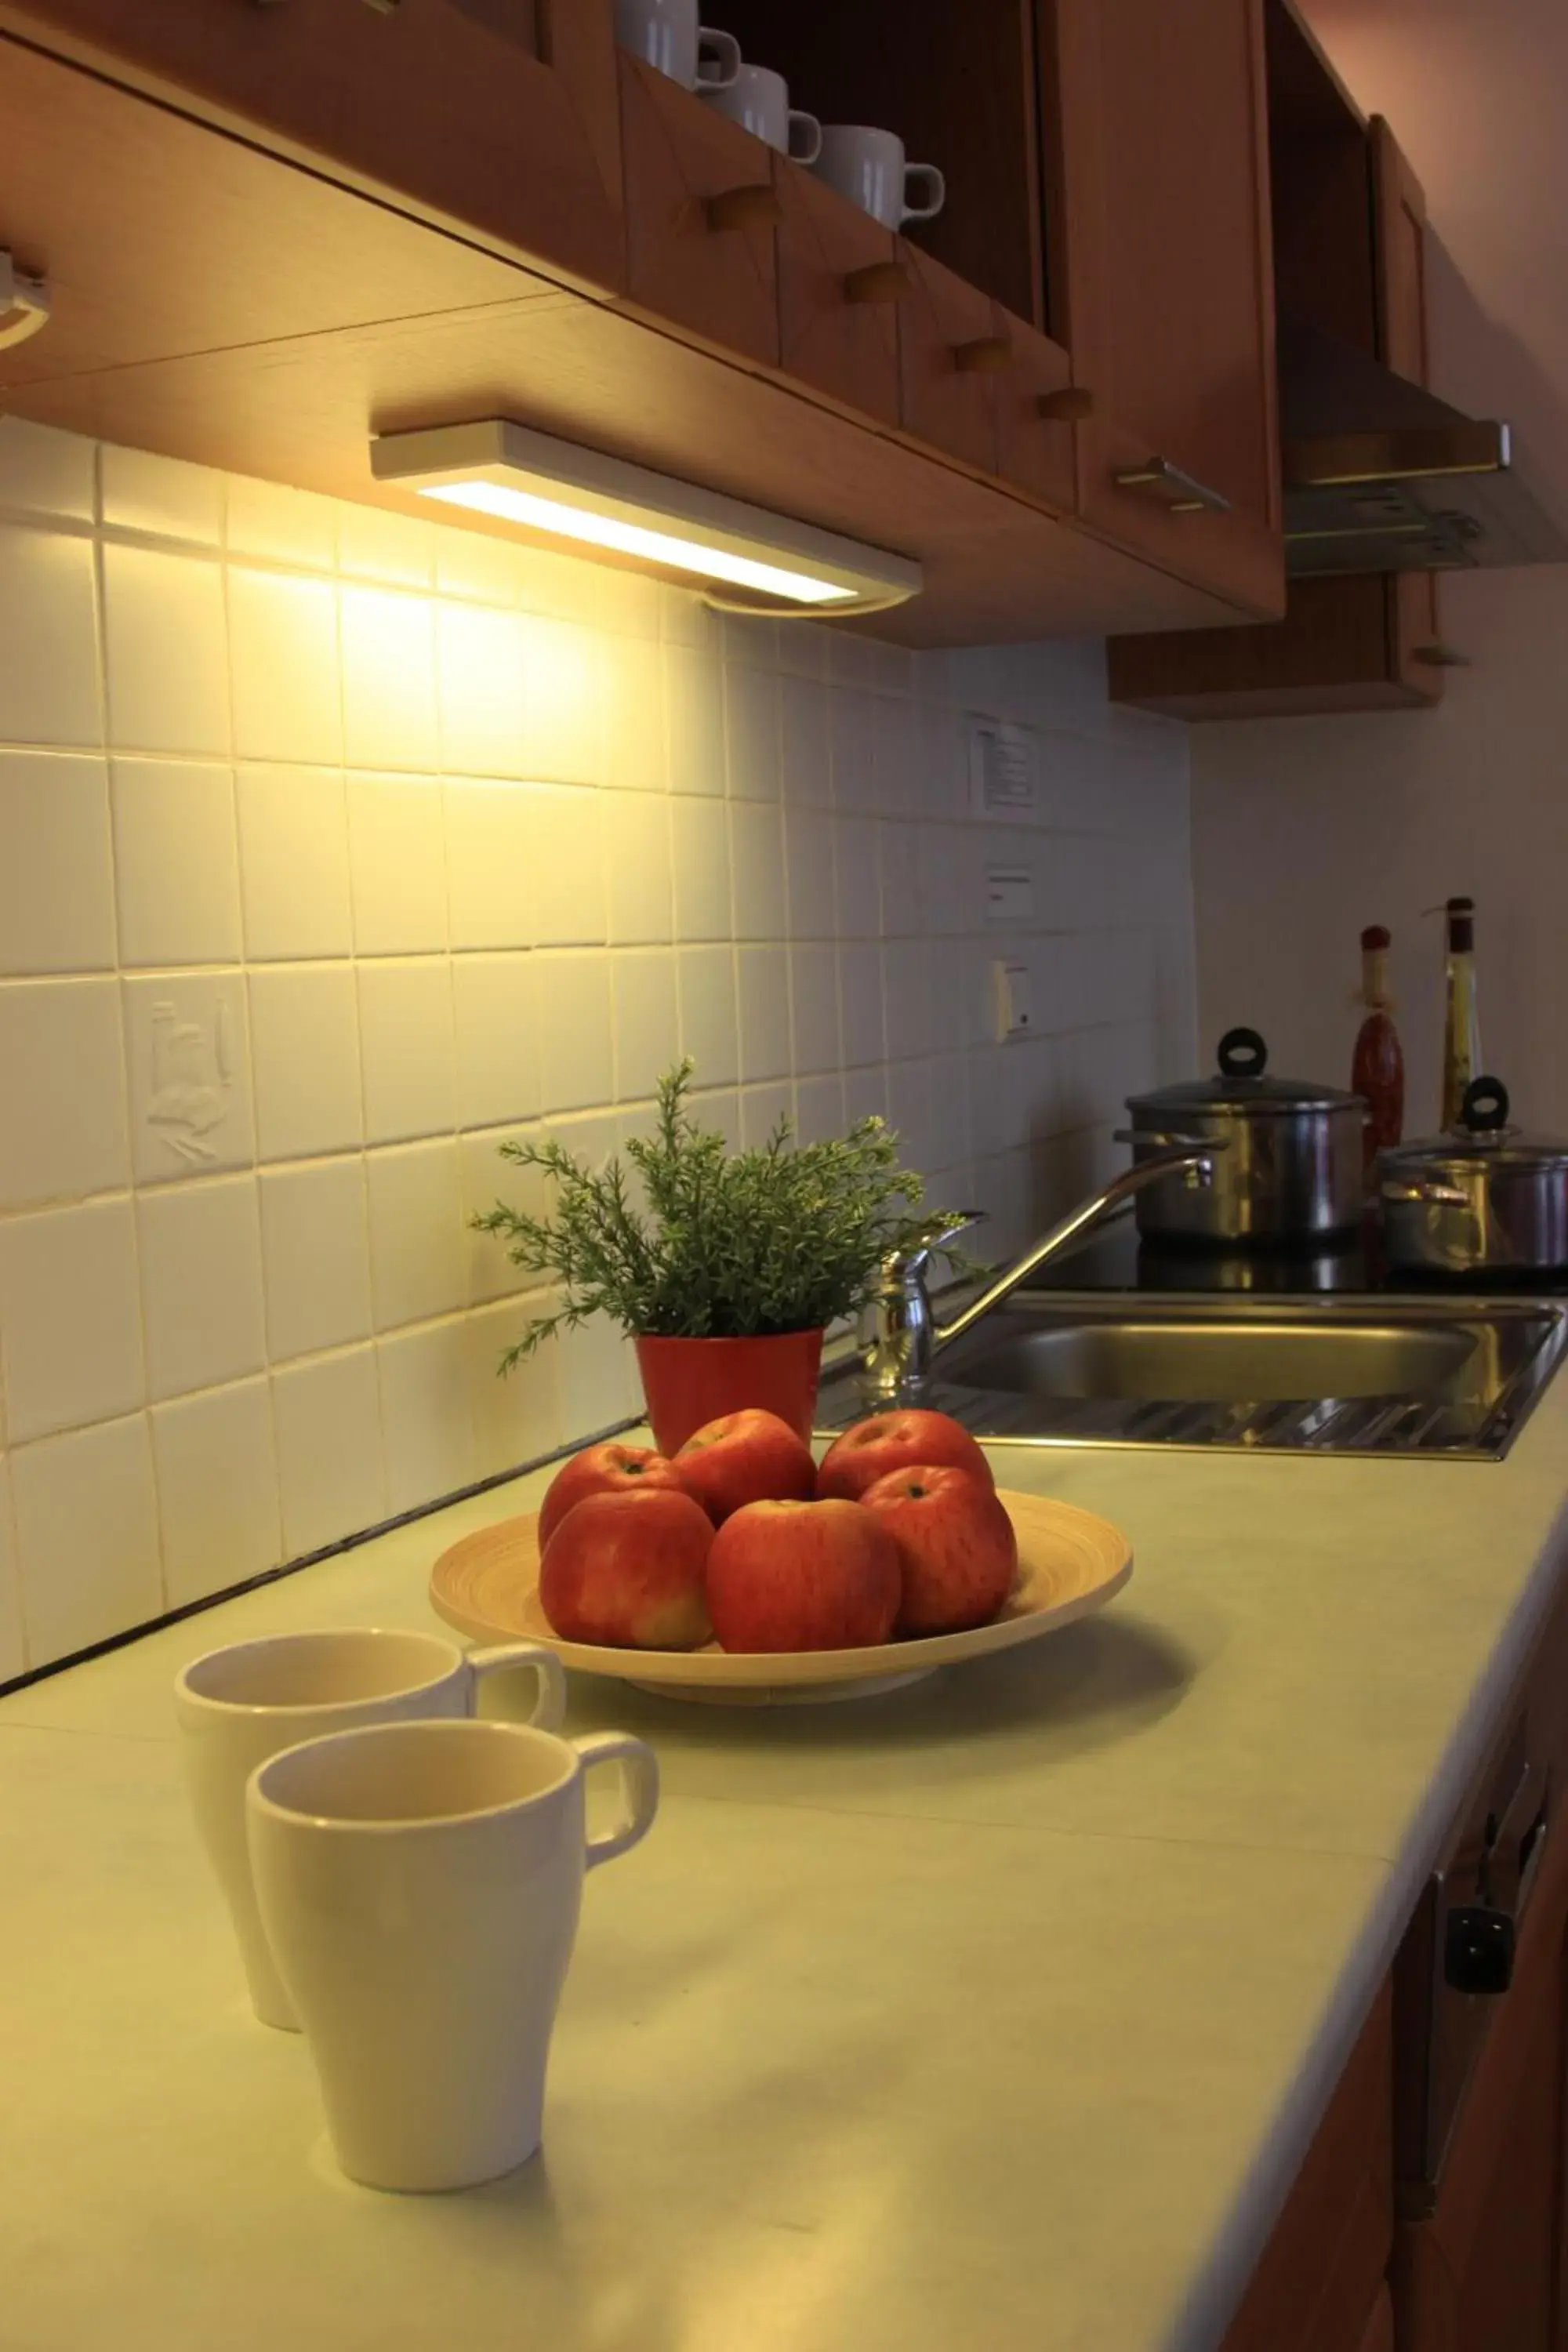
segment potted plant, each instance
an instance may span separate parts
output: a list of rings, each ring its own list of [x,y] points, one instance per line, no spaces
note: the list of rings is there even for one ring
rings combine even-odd
[[[503,1373],[553,1332],[604,1312],[634,1339],[649,1419],[659,1450],[671,1454],[706,1421],[745,1407],[765,1407],[809,1437],[826,1327],[857,1312],[871,1293],[879,1265],[892,1252],[938,1245],[955,1220],[924,1209],[921,1179],[898,1165],[897,1137],[880,1118],[865,1118],[840,1139],[799,1146],[783,1118],[763,1147],[731,1155],[722,1133],[699,1126],[687,1105],[694,1065],[687,1059],[659,1080],[656,1126],[595,1171],[555,1140],[501,1144],[501,1156],[552,1181],[555,1192],[550,1214],[534,1216],[499,1203],[474,1224],[506,1240],[512,1263],[561,1286],[558,1310],[535,1318],[500,1363]]]

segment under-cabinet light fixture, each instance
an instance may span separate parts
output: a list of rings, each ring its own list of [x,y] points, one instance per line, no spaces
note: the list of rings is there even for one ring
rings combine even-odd
[[[914,562],[634,464],[501,419],[383,436],[371,442],[372,472],[380,482],[398,483],[426,497],[537,533],[699,579],[709,602],[731,609],[824,615],[885,609],[918,594],[923,575]]]

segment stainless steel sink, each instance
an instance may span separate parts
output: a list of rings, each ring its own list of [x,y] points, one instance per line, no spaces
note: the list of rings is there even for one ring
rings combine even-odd
[[[1239,1300],[1234,1297],[1139,1298],[1019,1292],[936,1359],[929,1402],[957,1416],[978,1433],[1061,1444],[1226,1446],[1269,1450],[1501,1457],[1568,1347],[1568,1310],[1535,1300],[1394,1298]],[[850,1374],[826,1384],[822,1401],[826,1426],[840,1426],[870,1409]]]

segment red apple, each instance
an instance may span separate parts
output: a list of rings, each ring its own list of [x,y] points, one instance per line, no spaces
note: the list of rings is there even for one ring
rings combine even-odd
[[[963,1425],[946,1414],[926,1409],[910,1408],[883,1412],[852,1425],[833,1444],[819,1467],[816,1491],[820,1496],[859,1497],[867,1488],[893,1471],[928,1465],[963,1468],[987,1487],[994,1487],[993,1474],[977,1442]]]
[[[859,1502],[893,1536],[900,1556],[903,1591],[897,1620],[900,1633],[914,1636],[959,1632],[993,1619],[1012,1587],[1017,1566],[1016,1535],[1005,1508],[994,1492],[963,1469],[941,1465],[920,1465],[889,1474],[866,1490]]]
[[[538,1539],[542,1552],[566,1514],[589,1495],[602,1492],[652,1491],[684,1492],[683,1483],[672,1462],[652,1449],[637,1448],[612,1441],[593,1445],[571,1457],[557,1473],[548,1490],[539,1515]]]
[[[674,1458],[683,1486],[718,1526],[743,1507],[763,1500],[809,1500],[814,1495],[816,1475],[811,1452],[795,1431],[780,1418],[762,1409],[745,1409],[711,1421],[689,1438]]]
[[[543,1551],[539,1581],[540,1604],[552,1631],[573,1642],[650,1650],[690,1650],[707,1643],[712,1633],[705,1594],[705,1570],[714,1534],[705,1512],[686,1494],[647,1487],[590,1495],[563,1517]]]
[[[877,1517],[846,1501],[772,1500],[747,1504],[728,1518],[714,1538],[706,1572],[709,1607],[721,1647],[730,1652],[772,1653],[855,1648],[887,1642],[901,1599],[901,1578],[897,1544]]]

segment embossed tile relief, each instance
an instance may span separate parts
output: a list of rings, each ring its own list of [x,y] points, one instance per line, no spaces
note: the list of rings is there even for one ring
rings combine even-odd
[[[510,543],[0,422],[0,1681],[617,1422],[636,1404],[628,1353],[611,1334],[577,1333],[502,1386],[493,1365],[529,1312],[513,1268],[467,1221],[509,1181],[495,1146],[546,1124],[596,1155],[641,1121],[658,1069],[693,1053],[708,1115],[737,1142],[760,1140],[781,1113],[817,1137],[871,1109],[890,1117],[944,1198],[991,1211],[986,1245],[1000,1255],[1110,1166],[1122,1096],[1190,1064],[1193,982],[1184,736],[1108,709],[1096,644],[922,656],[810,625],[720,620],[689,593]],[[1019,727],[1039,775],[1033,809],[976,815],[969,740],[973,715]],[[1037,1034],[996,1044],[990,966],[1000,956],[1030,966]],[[1026,871],[1032,911],[987,923],[990,868]]]

